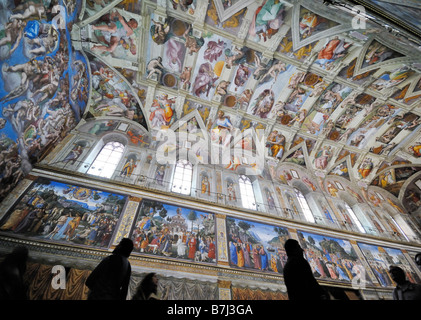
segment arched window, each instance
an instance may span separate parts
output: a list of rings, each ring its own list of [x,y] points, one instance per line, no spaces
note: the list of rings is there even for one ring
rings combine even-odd
[[[415,239],[416,239],[416,235],[410,229],[404,221],[400,216],[396,215],[395,217],[391,216],[390,216],[394,224],[396,225],[400,232],[405,238],[408,242],[410,241],[408,237],[407,238],[407,233],[413,237]],[[397,222],[400,221],[400,223]],[[405,231],[404,229],[405,227]]]
[[[366,232],[363,226],[350,206],[345,202],[345,206],[348,212],[351,217],[351,218],[357,226],[360,232],[362,233],[366,233]]]
[[[121,158],[124,151],[125,146],[121,143],[116,141],[112,141],[105,144],[92,163],[87,173],[89,174],[106,178],[111,178]]]
[[[314,223],[315,223],[315,220],[310,208],[308,204],[306,199],[300,190],[296,188],[294,188],[294,190],[296,194],[301,207],[305,217],[307,221]]]
[[[172,187],[172,191],[178,193],[189,195],[191,191],[192,178],[193,168],[192,164],[186,160],[179,160],[176,165],[173,180]]]
[[[242,203],[244,208],[255,210],[256,210],[256,204],[254,192],[253,187],[251,181],[247,176],[243,175],[242,174],[239,178],[239,184]]]

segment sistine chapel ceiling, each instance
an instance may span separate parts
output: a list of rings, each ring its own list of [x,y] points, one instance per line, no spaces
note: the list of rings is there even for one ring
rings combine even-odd
[[[103,117],[124,118],[140,131],[153,135],[164,127],[179,130],[183,124],[202,131],[211,139],[219,120],[230,124],[232,132],[246,132],[249,128],[264,135],[266,167],[270,169],[301,156],[302,161],[295,162],[315,172],[316,176],[339,175],[364,188],[371,185],[382,187],[402,200],[408,199],[407,210],[414,211],[418,208],[421,189],[416,187],[421,155],[421,51],[404,37],[386,32],[376,24],[356,19],[353,15],[326,5],[324,1],[172,0],[140,1],[122,0],[80,0],[23,1],[1,0],[0,5],[0,178],[2,199],[36,163],[80,123]],[[421,7],[414,1],[406,1],[400,17],[412,28],[418,28]],[[233,134],[224,138],[224,144],[253,150],[253,144],[243,136],[239,141]],[[395,11],[393,1],[370,1],[371,5],[385,7],[383,18]],[[246,164],[243,159],[237,159],[235,170]]]

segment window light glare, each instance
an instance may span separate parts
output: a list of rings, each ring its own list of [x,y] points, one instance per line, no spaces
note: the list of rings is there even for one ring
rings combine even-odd
[[[301,191],[296,188],[294,188],[296,194],[301,207],[303,211],[305,217],[307,221],[312,222],[310,223],[315,223],[315,220],[310,208],[305,197],[304,196]]]
[[[174,174],[173,178],[172,191],[178,193],[189,195],[191,192],[192,177],[193,169],[192,165],[189,161],[183,160],[179,160],[176,165]]]
[[[121,158],[124,151],[124,145],[118,142],[115,141],[106,143],[99,153],[88,170],[87,173],[89,174],[106,178],[110,178],[114,172]]]
[[[241,175],[239,179],[239,184],[242,203],[245,208],[249,209],[256,210],[256,204],[254,192],[253,187],[251,181],[247,176]]]

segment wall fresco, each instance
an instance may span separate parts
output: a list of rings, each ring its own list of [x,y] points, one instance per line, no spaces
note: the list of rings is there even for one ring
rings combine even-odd
[[[21,198],[16,204],[0,221],[0,231],[10,235],[34,239],[41,241],[59,242],[71,245],[78,245],[107,248],[112,240],[116,226],[126,203],[127,196],[107,192],[95,189],[49,180],[45,178],[40,178],[24,192]]]
[[[59,0],[47,5],[38,1],[28,1],[2,8],[0,19],[0,28],[4,30],[0,36],[0,107],[1,111],[0,124],[1,157],[0,164],[1,200],[32,168],[32,164],[37,161],[60,141],[80,120],[85,110],[89,94],[89,74],[86,59],[82,53],[74,49],[70,40],[70,30],[81,8],[81,0],[70,3]]]
[[[147,129],[148,127],[143,111],[142,107],[130,85],[124,81],[121,75],[115,70],[98,58],[91,55],[89,55],[90,61],[89,61],[92,77],[92,86],[91,103],[89,107],[89,113],[94,117],[108,116],[119,117],[123,117],[137,122],[145,128]]]
[[[229,246],[230,265],[233,267],[270,272],[283,273],[283,268],[287,259],[284,247],[285,241],[289,238],[289,234],[286,228],[274,226],[270,225],[227,217],[227,231]]]
[[[134,252],[153,255],[193,261],[215,263],[216,259],[215,226],[214,215],[197,210],[172,205],[156,201],[143,199],[130,236],[134,243]]]
[[[411,266],[401,250],[397,249],[373,245],[362,243],[358,243],[358,245],[375,275],[382,287],[396,286],[389,272],[389,266],[394,265],[401,267],[405,272],[407,279],[408,280],[413,283],[420,283],[421,280]]]
[[[345,240],[317,234],[300,231],[297,232],[301,246],[304,250],[305,256],[312,268],[314,275],[319,279],[342,282],[351,282],[353,278],[357,276],[357,271],[362,268],[362,264],[357,254],[349,241]]]

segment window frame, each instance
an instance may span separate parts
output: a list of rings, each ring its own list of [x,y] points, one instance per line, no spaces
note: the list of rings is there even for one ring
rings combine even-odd
[[[247,209],[256,210],[257,210],[257,206],[255,193],[254,190],[253,185],[250,178],[245,175],[240,175],[238,179],[239,186],[241,199],[243,207]]]
[[[193,164],[187,160],[181,159],[177,161],[175,166],[171,186],[171,191],[177,193],[187,195],[191,194],[193,178]],[[177,182],[182,184],[179,186]],[[177,187],[179,190],[178,192]]]
[[[315,223],[316,223],[316,221],[313,213],[312,212],[307,200],[302,192],[296,187],[294,187],[294,191],[305,218],[308,222]]]
[[[112,140],[105,143],[97,154],[86,172],[87,174],[95,176],[104,178],[111,179],[121,160],[123,156],[125,149],[125,145],[121,142],[114,140]],[[114,161],[109,162],[113,159]]]
[[[364,227],[363,225],[358,218],[351,206],[346,202],[344,202],[345,206],[345,208],[350,215],[352,220],[356,225],[358,229],[361,233],[367,234],[367,232]]]

